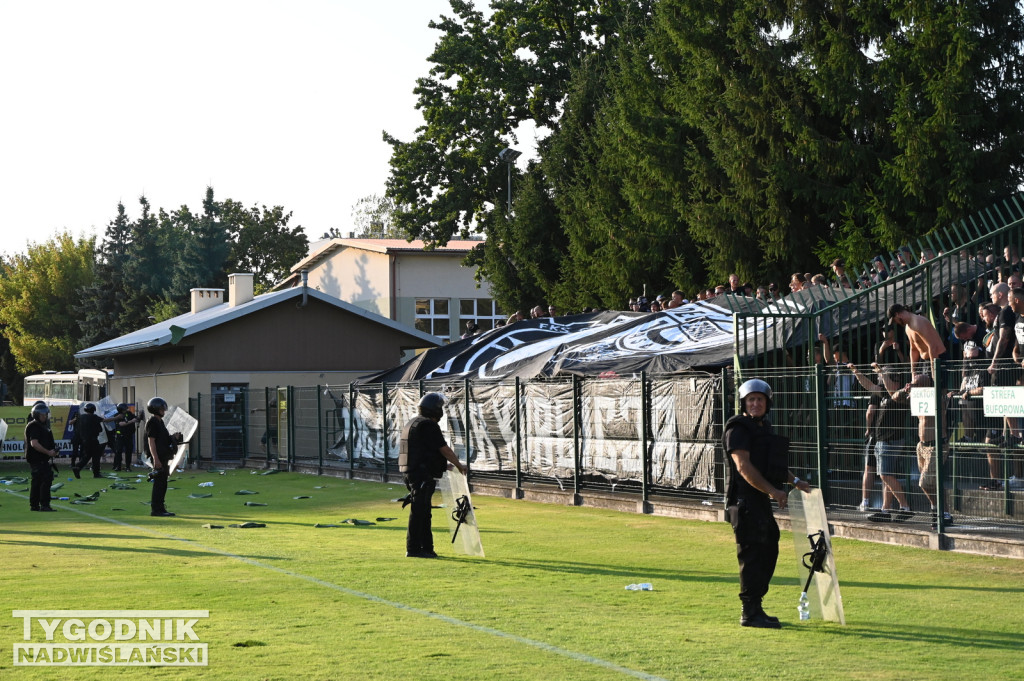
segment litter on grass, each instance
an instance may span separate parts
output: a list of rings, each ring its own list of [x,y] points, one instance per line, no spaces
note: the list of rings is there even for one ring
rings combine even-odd
[[[246,529],[257,528],[264,528],[267,526],[263,523],[251,522],[244,522],[246,523],[234,524],[229,525],[229,527],[234,528]]]
[[[260,507],[264,507],[268,505],[267,503],[251,502],[246,501],[248,502],[244,502],[244,505],[247,506]]]
[[[238,495],[254,495],[259,494],[258,492],[244,489],[237,491],[233,494]]]

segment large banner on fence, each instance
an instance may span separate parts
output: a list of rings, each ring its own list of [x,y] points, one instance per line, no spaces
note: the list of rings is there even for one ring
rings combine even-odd
[[[650,373],[675,373],[694,368],[714,368],[731,364],[733,355],[733,314],[722,307],[702,302],[694,302],[661,313],[607,312],[526,320],[425,352],[399,367],[361,379],[359,383],[399,382],[460,377],[487,379],[550,377],[564,375],[630,377],[646,370]]]

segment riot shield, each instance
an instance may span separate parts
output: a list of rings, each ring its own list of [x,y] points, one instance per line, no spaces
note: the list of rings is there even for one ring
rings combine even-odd
[[[448,470],[440,480],[437,487],[442,493],[454,550],[465,555],[484,556],[482,545],[466,477],[457,470]]]
[[[179,444],[175,455],[169,465],[168,476],[184,467],[183,462],[187,461],[188,443],[196,432],[199,422],[183,409],[172,406],[165,416],[166,427],[171,434],[181,433],[185,444]]]
[[[845,619],[823,498],[820,489],[813,489],[809,494],[793,488],[788,497],[788,502],[800,579],[800,587],[807,592],[811,617],[845,624]]]

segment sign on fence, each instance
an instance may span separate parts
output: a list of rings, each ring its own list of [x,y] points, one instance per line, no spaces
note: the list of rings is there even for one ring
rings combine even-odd
[[[983,392],[983,409],[985,417],[1020,416],[1024,416],[1024,386],[1011,387],[984,387]]]

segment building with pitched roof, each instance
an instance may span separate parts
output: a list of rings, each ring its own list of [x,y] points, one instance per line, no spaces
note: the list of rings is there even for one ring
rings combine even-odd
[[[358,377],[397,365],[404,351],[438,346],[436,338],[305,285],[254,296],[253,274],[231,274],[226,301],[223,289],[192,289],[190,312],[77,352],[76,359],[100,361],[113,368],[108,393],[114,401],[142,405],[157,394],[172,404],[188,409],[190,397],[212,395],[212,413],[225,424],[237,424],[240,431],[254,406],[246,405],[246,395],[280,386],[344,385]],[[217,453],[216,435],[212,441],[200,444],[205,457]],[[222,427],[220,435],[223,444],[231,441]]]
[[[407,241],[399,239],[375,239],[335,238],[322,243],[292,268],[291,275],[275,286],[273,290],[282,290],[299,285],[301,272],[308,272],[309,286],[351,304],[430,334],[444,342],[458,339],[465,332],[468,321],[474,321],[481,331],[487,331],[507,316],[494,304],[487,282],[475,280],[475,270],[462,264],[467,255],[483,242],[474,240],[454,240],[431,250],[425,250],[423,241]]]

